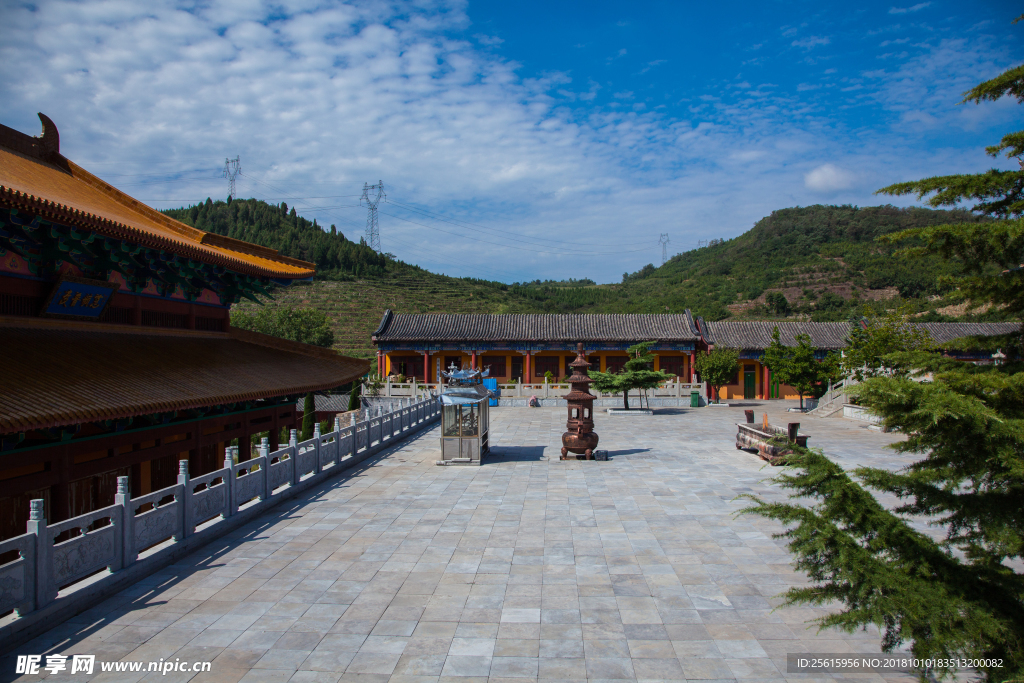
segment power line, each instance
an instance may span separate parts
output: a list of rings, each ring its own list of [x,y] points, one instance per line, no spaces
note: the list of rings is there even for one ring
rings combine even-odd
[[[454,225],[457,227],[466,227],[470,226],[496,233],[500,237],[506,237],[511,231],[492,228],[470,222],[452,218],[439,214],[391,200],[389,203],[403,208],[407,210],[417,212],[440,221]],[[520,235],[515,236],[520,239],[526,239],[549,242],[560,244],[578,245],[579,241],[565,241],[548,238]],[[614,248],[620,245],[616,244],[591,244],[591,246]]]
[[[507,249],[514,249],[532,253],[562,255],[566,253],[565,251],[548,251],[537,249],[532,249],[520,246],[497,243],[474,237],[464,235],[419,222],[410,220],[393,214],[389,214],[385,212],[380,212],[387,215],[409,223],[455,236],[465,239],[501,247]],[[646,251],[650,246],[638,249],[626,250],[621,249],[613,252],[593,252],[581,251],[576,249],[572,250],[572,254],[603,255],[610,255]]]
[[[367,222],[366,227],[366,240],[371,249],[372,249],[380,254],[381,250],[378,221],[377,215],[378,211],[378,205],[382,198],[386,202],[387,198],[383,188],[383,183],[379,180],[377,185],[369,185],[364,183],[363,191],[360,202],[365,201],[368,208]]]

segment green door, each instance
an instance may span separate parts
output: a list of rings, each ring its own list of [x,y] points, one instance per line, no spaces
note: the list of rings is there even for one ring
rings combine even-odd
[[[756,394],[755,388],[756,382],[756,372],[748,369],[744,374],[744,399],[754,399]]]

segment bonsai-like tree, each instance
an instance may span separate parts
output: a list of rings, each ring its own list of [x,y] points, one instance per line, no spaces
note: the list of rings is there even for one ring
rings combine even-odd
[[[651,369],[656,355],[649,350],[654,341],[636,344],[626,349],[630,357],[620,373],[590,371],[589,376],[594,380],[593,385],[597,390],[606,393],[613,393],[622,392],[624,404],[624,409],[629,410],[628,391],[635,389],[651,389],[673,379],[674,375],[664,372]]]
[[[976,660],[981,674],[991,683],[1019,680],[1024,676],[1024,417],[1024,364],[1011,356],[1004,363],[978,366],[919,349],[880,356],[880,367],[910,368],[912,374],[932,373],[929,383],[901,373],[870,376],[855,389],[861,403],[883,418],[883,424],[908,436],[891,446],[896,452],[917,455],[916,461],[899,470],[865,468],[847,471],[820,452],[804,451],[791,460],[793,468],[776,478],[800,503],[758,501],[748,511],[783,522],[797,569],[807,573],[812,583],[787,592],[788,603],[829,606],[829,613],[817,623],[853,632],[874,623],[882,633],[882,648],[888,651],[907,643],[915,658],[934,659],[937,665],[920,675],[939,678],[955,675],[955,657]],[[965,274],[952,283],[977,304],[994,304],[1017,316],[1024,312],[1024,194],[1023,168],[931,178],[889,186],[879,191],[891,195],[916,194],[936,207],[976,201],[971,210],[992,221],[915,228],[881,238],[888,243],[910,243],[903,256],[935,255],[958,262]],[[964,102],[994,101],[1008,95],[1024,103],[1024,68],[1021,64],[965,93]],[[987,151],[994,156],[1003,152],[1024,166],[1024,131],[1009,134]],[[933,520],[944,537],[937,539],[917,527],[919,520]],[[881,504],[875,490],[899,502],[893,510]]]
[[[839,358],[836,353],[829,353],[822,361],[816,358],[816,348],[812,346],[810,337],[805,334],[795,335],[796,347],[788,347],[781,344],[779,331],[777,325],[773,331],[771,343],[761,357],[761,362],[769,368],[780,383],[792,386],[797,390],[800,397],[800,409],[804,409],[804,396],[812,394],[823,384],[840,377]]]
[[[737,349],[717,345],[707,352],[697,354],[694,360],[694,367],[703,381],[711,387],[713,400],[717,403],[719,399],[719,388],[729,383],[739,370],[739,353]]]

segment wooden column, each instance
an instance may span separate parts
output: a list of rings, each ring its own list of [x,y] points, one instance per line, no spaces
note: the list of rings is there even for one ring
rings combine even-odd
[[[429,363],[430,356],[429,351],[424,351],[423,358],[424,356],[424,383],[429,385],[430,379],[430,371],[429,373],[430,361]]]
[[[471,369],[475,369],[476,367],[476,350],[472,351],[470,367]]]
[[[524,383],[532,383],[531,360],[531,353],[528,351],[525,352],[524,363],[525,366],[524,371]]]
[[[194,303],[189,303],[189,308],[187,318],[187,328],[191,330],[196,329],[196,322],[195,307]]]
[[[689,374],[691,384],[695,381],[695,376],[696,376],[694,364],[695,355],[695,351],[691,351],[688,355],[689,365]]]

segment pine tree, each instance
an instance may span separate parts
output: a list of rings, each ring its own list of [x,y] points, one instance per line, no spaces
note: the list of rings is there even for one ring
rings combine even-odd
[[[316,422],[315,415],[315,398],[313,393],[307,393],[304,400],[303,407],[302,433],[300,438],[304,441],[312,438],[314,434],[314,426]]]
[[[761,357],[761,362],[771,370],[774,377],[781,383],[794,387],[798,392],[800,399],[800,409],[804,409],[804,396],[812,394],[824,384],[839,377],[839,357],[831,352],[821,360],[816,359],[816,348],[812,346],[810,337],[804,333],[795,335],[796,347],[789,347],[781,344],[778,326],[773,329],[772,341]]]
[[[1020,680],[1024,672],[1024,402],[1024,365],[1018,360],[979,367],[916,348],[881,356],[880,364],[907,370],[868,378],[856,390],[861,403],[907,437],[891,447],[899,453],[918,454],[921,458],[899,471],[858,467],[849,474],[821,453],[805,451],[793,457],[794,468],[775,479],[810,505],[756,502],[748,511],[786,523],[789,546],[813,584],[788,591],[788,603],[841,604],[841,609],[818,622],[850,631],[873,623],[883,631],[882,647],[887,650],[908,643],[917,658],[965,657],[999,664],[979,667],[989,681]],[[962,262],[964,275],[951,283],[960,286],[975,302],[1000,304],[1015,312],[1024,311],[1024,199],[1024,171],[993,170],[980,174],[937,177],[885,187],[880,193],[929,195],[933,207],[977,199],[972,211],[996,220],[912,229],[882,239],[893,244],[912,244],[902,252],[905,257],[937,255]],[[1009,94],[1024,103],[1024,66],[1019,66],[965,93],[964,102],[994,101]],[[1024,154],[1024,131],[1010,134],[987,150],[994,156],[1003,151],[1020,162]],[[946,533],[939,542],[913,528],[913,519],[937,521]],[[890,510],[881,505],[872,490],[895,496],[900,504]],[[930,674],[941,677],[952,672],[940,663]]]
[[[630,358],[624,365],[622,373],[608,373],[596,371],[590,371],[589,376],[594,380],[593,387],[602,392],[611,393],[623,392],[624,409],[629,410],[628,395],[629,390],[638,389],[644,390],[654,388],[675,377],[671,374],[651,369],[656,355],[649,349],[655,342],[643,342],[632,346],[627,349]]]

